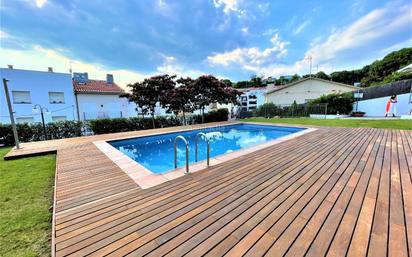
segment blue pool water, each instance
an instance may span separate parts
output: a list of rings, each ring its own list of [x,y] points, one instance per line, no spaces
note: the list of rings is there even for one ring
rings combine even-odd
[[[194,164],[195,158],[194,142],[196,134],[202,132],[206,134],[210,141],[210,158],[241,149],[253,146],[284,136],[303,130],[304,129],[298,128],[246,124],[245,124],[230,125],[208,128],[150,136],[114,141],[109,142],[112,146],[119,150],[154,173],[163,173],[168,171],[174,169],[174,139],[179,135],[184,136],[189,143],[189,162]],[[179,139],[177,152],[178,160],[178,167],[183,167],[185,164],[185,147],[183,142]],[[198,161],[202,161],[206,159],[206,141],[200,138],[198,145]]]

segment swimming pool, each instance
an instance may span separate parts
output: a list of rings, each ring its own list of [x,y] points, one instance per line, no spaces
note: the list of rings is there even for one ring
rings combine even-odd
[[[194,144],[196,135],[201,132],[205,133],[209,140],[210,144],[210,158],[242,149],[258,145],[280,137],[289,135],[304,130],[303,128],[299,128],[283,127],[267,125],[243,124],[236,124],[222,126],[205,128],[186,131],[178,132],[127,139],[110,141],[108,143],[143,166],[151,172],[161,174],[174,169],[174,141],[177,136],[181,135],[189,142],[189,164],[195,163],[195,148]],[[178,168],[185,165],[185,146],[183,142],[179,140],[177,151]],[[198,144],[198,161],[202,161],[206,159],[206,141],[199,137]]]

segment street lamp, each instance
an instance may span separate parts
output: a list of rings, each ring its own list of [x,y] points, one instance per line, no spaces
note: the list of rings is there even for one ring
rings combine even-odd
[[[48,138],[45,124],[44,117],[44,113],[49,114],[50,114],[49,110],[45,107],[40,106],[42,105],[36,104],[35,104],[32,110],[33,110],[34,113],[38,113],[39,109],[40,110],[42,122],[44,135],[46,141]]]

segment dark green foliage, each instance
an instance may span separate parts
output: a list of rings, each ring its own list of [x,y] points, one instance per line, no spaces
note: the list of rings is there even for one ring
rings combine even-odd
[[[136,117],[132,118],[124,118],[106,119],[90,120],[89,123],[90,127],[95,134],[101,134],[121,132],[150,129],[153,128],[152,119],[150,118],[139,118]],[[156,117],[154,120],[156,128],[177,126],[181,125],[180,121],[173,117]]]
[[[213,111],[211,111],[207,113],[204,114],[204,122],[208,123],[209,122],[213,122],[226,121],[228,120],[228,116],[229,114],[228,109],[224,108]],[[202,118],[201,115],[196,115],[194,118],[195,123],[200,123],[202,122]]]
[[[360,69],[349,71],[345,71],[333,72],[331,75],[331,79],[334,81],[352,85],[356,82],[361,82],[362,87],[367,87],[373,85],[391,82],[399,80],[404,79],[411,78],[406,75],[393,75],[394,72],[407,65],[411,63],[412,57],[412,48],[405,48],[398,51],[395,51],[387,55],[381,60],[374,61],[372,64],[364,66],[362,69]],[[406,76],[405,78],[401,77]]]
[[[48,135],[50,139],[57,139],[75,137],[81,135],[82,123],[75,121],[59,121],[61,122],[50,123],[46,124],[46,128]],[[24,123],[26,124],[17,124],[17,129],[20,141],[23,142],[40,141],[45,139],[43,129],[41,123],[36,123],[30,124]],[[14,145],[14,139],[11,124],[0,124],[0,144],[3,144],[7,146]]]
[[[334,94],[324,95],[318,98],[311,101],[308,105],[309,107],[312,106],[322,104],[327,104],[327,114],[348,114],[352,112],[354,100],[352,93],[346,93],[344,94]]]
[[[253,115],[257,117],[262,117],[271,118],[278,115],[280,110],[278,109],[280,108],[273,103],[265,103],[257,108],[254,112]]]

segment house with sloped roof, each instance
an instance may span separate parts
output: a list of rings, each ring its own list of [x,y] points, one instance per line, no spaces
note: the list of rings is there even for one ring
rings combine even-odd
[[[96,80],[88,78],[88,72],[84,73],[73,73],[73,77],[72,81],[74,90],[78,120],[88,120],[106,118],[120,118],[124,117],[137,116],[136,107],[133,103],[129,103],[126,98],[121,98],[120,95],[124,94],[124,90],[114,82],[113,74],[107,74],[106,80]]]
[[[294,100],[298,104],[302,104],[306,103],[323,95],[326,95],[334,93],[342,93],[354,91],[359,88],[353,86],[337,82],[320,79],[318,78],[308,77],[288,84],[283,86],[278,86],[273,89],[268,91],[265,95],[265,103],[273,103],[277,105],[288,105],[293,104]]]

